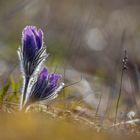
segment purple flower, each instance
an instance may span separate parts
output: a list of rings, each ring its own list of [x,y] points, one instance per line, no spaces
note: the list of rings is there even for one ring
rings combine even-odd
[[[36,54],[43,46],[43,33],[41,29],[37,30],[38,29],[34,26],[26,26],[23,31],[22,33],[23,37],[22,36],[23,50],[23,57],[27,58],[30,62]]]
[[[26,77],[30,77],[35,71],[43,62],[47,57],[46,50],[43,46],[43,33],[41,29],[38,29],[34,26],[27,26],[23,29],[22,36],[22,48],[19,48],[18,52],[21,64],[21,69],[24,74]]]
[[[57,97],[59,91],[63,88],[64,84],[65,83],[61,83],[61,85],[59,81],[61,79],[61,75],[57,74],[49,74],[47,68],[44,68],[40,73],[36,82],[33,86],[30,93],[29,94],[26,100],[25,105],[25,106],[33,102],[45,100],[49,100],[53,99]]]

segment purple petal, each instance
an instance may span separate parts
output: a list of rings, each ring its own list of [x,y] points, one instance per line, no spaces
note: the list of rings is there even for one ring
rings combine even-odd
[[[38,29],[34,26],[26,26],[23,31],[22,33],[23,35],[22,41],[23,45],[23,52],[27,58],[29,58],[33,56],[35,56],[36,52],[43,46],[43,33],[41,29],[37,30]]]
[[[28,26],[24,28],[23,33],[23,46],[27,48],[27,47],[30,48],[35,48],[36,44],[35,36],[34,35],[32,31],[31,31],[29,26]]]
[[[49,69],[45,68],[41,71],[39,78],[39,79],[43,80],[47,78],[48,78],[48,70]]]
[[[50,74],[48,79],[49,79],[50,84],[52,82],[53,82],[57,83],[59,79],[60,80],[61,79],[61,75],[57,74]]]
[[[43,33],[41,29],[37,30],[37,28],[33,28],[32,31],[33,32],[36,39],[37,47],[39,49],[42,47],[43,43]]]
[[[39,38],[42,38],[43,41],[43,33],[41,29],[38,30]]]

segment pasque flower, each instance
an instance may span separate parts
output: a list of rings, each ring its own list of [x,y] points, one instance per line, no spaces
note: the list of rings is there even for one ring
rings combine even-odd
[[[33,26],[27,26],[23,31],[23,36],[22,40],[23,46],[23,56],[29,60],[30,61],[32,60],[38,51],[42,48],[43,44],[43,33],[41,29],[37,30],[37,28]]]
[[[62,89],[63,85],[63,83],[59,85],[58,82],[61,77],[60,75],[56,74],[48,74],[47,68],[44,68],[41,72],[42,66],[48,55],[46,52],[46,48],[44,47],[43,40],[43,33],[41,29],[38,29],[34,26],[27,26],[23,29],[22,36],[22,46],[23,47],[19,48],[18,53],[20,61],[21,70],[23,75],[23,85],[20,104],[21,109],[29,104],[36,101],[39,101],[47,99],[49,100],[57,96],[58,91]]]
[[[37,69],[43,62],[47,57],[48,55],[46,53],[45,47],[43,45],[43,33],[41,29],[38,30],[35,26],[26,26],[23,31],[22,34],[22,48],[19,48],[18,52],[21,63],[21,66],[23,74],[27,77],[30,77]]]
[[[34,102],[45,100],[51,100],[57,97],[58,96],[58,92],[63,88],[64,84],[65,83],[60,83],[59,80],[61,79],[61,75],[59,74],[54,74],[56,73],[50,74],[49,75],[47,68],[43,68],[43,69],[40,73],[37,80],[32,87],[29,94],[28,95],[25,102],[24,106],[26,106]]]

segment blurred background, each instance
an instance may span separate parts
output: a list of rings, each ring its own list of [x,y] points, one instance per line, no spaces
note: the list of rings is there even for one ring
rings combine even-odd
[[[21,44],[22,32],[23,28],[27,25],[34,25],[40,28],[44,31],[44,40],[47,50],[50,55],[46,64],[49,68],[51,73],[55,71],[55,70],[63,75],[63,79],[66,84],[70,84],[77,81],[78,83],[68,87],[65,91],[65,100],[69,100],[82,97],[82,100],[91,107],[97,109],[101,100],[99,114],[108,114],[108,110],[115,106],[120,86],[120,79],[122,68],[122,61],[125,49],[127,50],[128,60],[128,70],[126,70],[123,77],[122,92],[122,99],[120,113],[133,110],[139,112],[140,102],[140,57],[140,1],[138,0],[58,0],[0,0],[0,87],[3,87],[8,80],[12,77],[15,81],[19,81],[21,78],[18,59],[16,51]]]

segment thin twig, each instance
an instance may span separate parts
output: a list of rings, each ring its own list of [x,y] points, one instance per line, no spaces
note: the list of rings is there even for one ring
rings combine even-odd
[[[74,85],[82,81],[82,76],[81,74],[81,79],[80,80],[69,84],[65,86],[64,87],[63,89]]]
[[[129,69],[127,67],[128,58],[126,49],[125,51],[124,49],[124,57],[122,61],[123,64],[122,69],[121,75],[120,88],[118,97],[116,107],[115,118],[114,123],[115,125],[117,121],[117,117],[118,111],[119,103],[121,95],[122,87],[123,76],[125,71],[125,70]]]
[[[102,98],[103,92],[102,92],[100,96],[99,102],[97,108],[96,109],[95,116],[99,115],[98,114],[98,113],[100,106]]]
[[[120,87],[119,94],[117,101],[116,107],[115,118],[114,124],[116,124],[118,111],[119,103],[121,95],[122,88],[122,84],[124,71],[122,68],[121,79]]]

